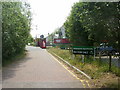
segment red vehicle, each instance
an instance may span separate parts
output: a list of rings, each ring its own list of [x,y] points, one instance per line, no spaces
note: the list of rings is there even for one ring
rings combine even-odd
[[[39,46],[44,49],[46,48],[46,38],[42,38],[44,39],[40,39],[39,42]]]
[[[54,39],[54,43],[57,44],[69,44],[71,42],[69,40],[65,38],[66,39]]]
[[[35,40],[36,46],[43,48],[46,48],[46,38],[40,39],[42,38],[36,38]]]

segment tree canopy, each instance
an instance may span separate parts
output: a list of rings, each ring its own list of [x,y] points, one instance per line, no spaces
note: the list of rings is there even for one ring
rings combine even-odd
[[[73,44],[78,45],[92,45],[97,46],[101,43],[103,42],[107,42],[107,43],[115,48],[117,48],[120,52],[120,42],[119,38],[120,38],[119,16],[120,12],[119,7],[120,9],[120,4],[117,2],[84,2],[78,2],[77,4],[76,2],[72,8],[71,12],[67,19],[65,23],[64,23],[66,31],[67,31],[67,35],[73,43]]]
[[[30,8],[29,4],[28,4],[21,2],[2,2],[2,52],[3,64],[5,59],[6,60],[7,60],[16,55],[22,52],[23,50],[24,52],[25,47],[28,42],[28,38],[30,34],[30,28],[31,14],[29,8]]]

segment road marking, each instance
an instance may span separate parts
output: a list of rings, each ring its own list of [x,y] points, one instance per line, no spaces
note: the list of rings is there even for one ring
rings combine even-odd
[[[91,87],[88,81],[86,81],[89,88],[90,87],[91,89]]]
[[[62,68],[65,68],[71,75],[77,79],[82,83],[84,88],[86,88],[86,86],[84,82],[86,80],[82,80],[75,75],[74,73],[69,70],[68,69],[68,68],[59,61],[52,55],[49,53],[49,55],[51,55],[54,59],[56,61],[62,66],[64,67]],[[89,86],[89,85],[88,84],[88,86]]]

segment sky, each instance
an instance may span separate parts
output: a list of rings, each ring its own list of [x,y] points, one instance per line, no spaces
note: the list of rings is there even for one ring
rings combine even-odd
[[[32,16],[32,20],[31,33],[33,37],[36,37],[37,34],[38,37],[43,34],[45,36],[46,36],[51,33],[54,32],[55,29],[61,27],[66,20],[70,13],[71,8],[75,2],[77,2],[80,0],[28,0],[28,2],[29,2],[31,6]]]

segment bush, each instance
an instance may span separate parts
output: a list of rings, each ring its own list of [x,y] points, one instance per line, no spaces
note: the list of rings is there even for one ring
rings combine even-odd
[[[2,25],[2,55],[3,63],[5,63],[7,59],[8,60],[9,60],[19,54],[24,51],[25,47],[28,42],[28,37],[30,33],[30,19],[31,21],[30,16],[29,5],[25,3],[21,2],[3,2],[1,3],[2,5],[2,22],[3,20]]]

